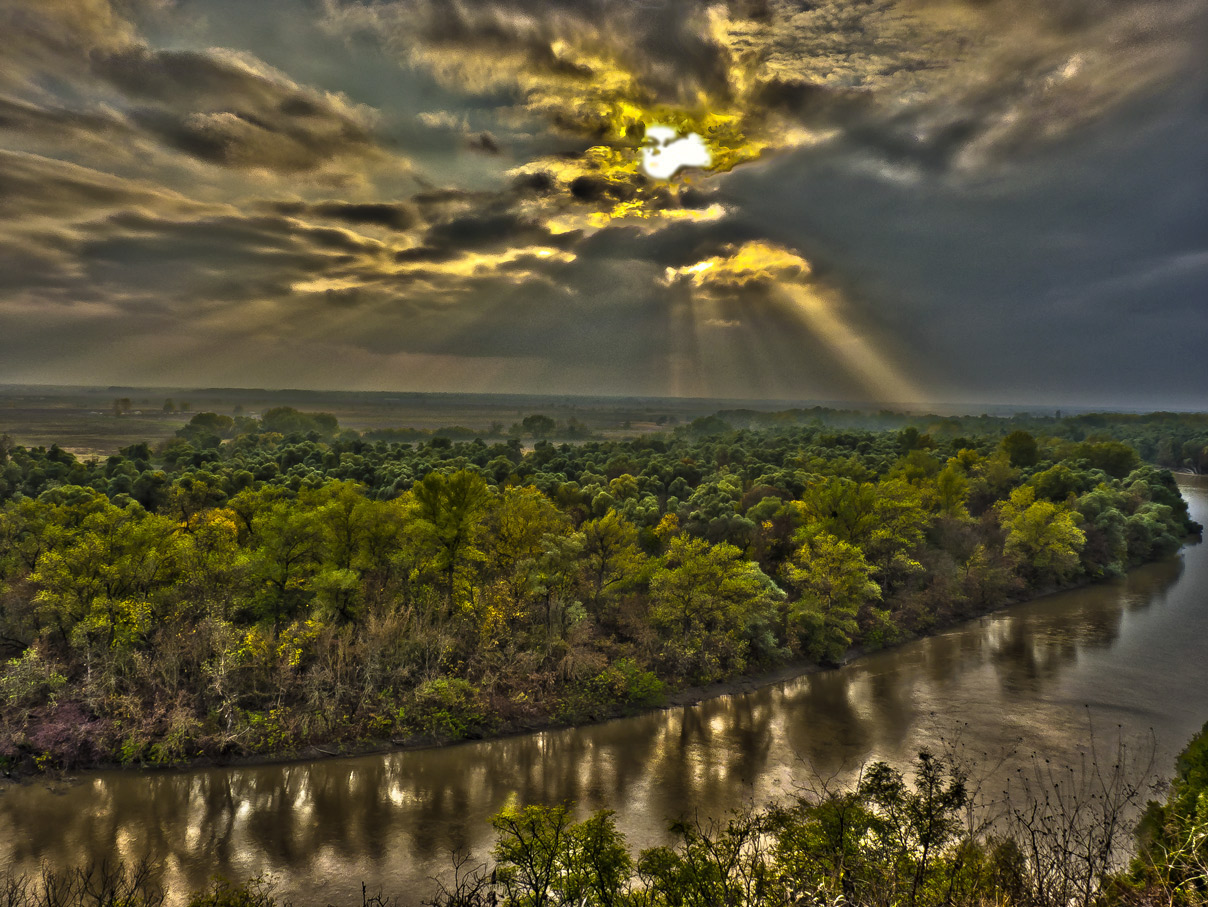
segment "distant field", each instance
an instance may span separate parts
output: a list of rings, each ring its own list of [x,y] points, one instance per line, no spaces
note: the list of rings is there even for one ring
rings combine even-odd
[[[7,434],[14,442],[30,447],[56,445],[80,457],[111,454],[123,447],[143,441],[155,443],[168,438],[188,420],[189,416],[144,411],[138,415],[132,413],[115,416],[111,411],[97,410],[94,402],[59,398],[19,397],[0,395],[0,434]]]
[[[391,428],[441,429],[461,426],[487,436],[494,431],[505,431],[528,415],[541,413],[564,423],[573,417],[600,436],[613,438],[666,430],[730,404],[770,410],[784,406],[783,401],[760,405],[741,400],[584,398],[549,396],[324,392],[223,389],[194,390],[141,388],[23,388],[0,386],[0,433],[25,446],[57,445],[79,456],[104,456],[142,440],[153,444],[168,439],[197,412],[210,411],[228,415],[257,416],[274,406],[292,406],[303,411],[333,413],[342,427],[360,430]],[[128,401],[128,411],[115,416],[115,402]],[[188,407],[186,412],[165,412],[165,403],[170,400],[173,409]]]

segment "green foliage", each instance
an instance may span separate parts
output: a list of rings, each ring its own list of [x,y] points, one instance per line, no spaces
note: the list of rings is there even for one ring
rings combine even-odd
[[[257,877],[244,882],[238,883],[220,876],[214,876],[206,888],[193,894],[187,902],[187,907],[275,907],[278,903],[272,882],[262,877]]]
[[[981,771],[922,749],[905,772],[881,761],[866,765],[855,782],[843,789],[826,783],[766,807],[738,809],[721,820],[681,819],[670,824],[671,842],[633,855],[610,810],[600,810],[576,822],[573,804],[540,805],[512,803],[491,818],[494,864],[464,873],[465,859],[454,856],[455,879],[423,902],[430,907],[781,907],[788,905],[899,905],[903,907],[984,907],[990,905],[1137,907],[1204,907],[1208,902],[1208,724],[1178,757],[1176,775],[1163,802],[1151,804],[1137,832],[1135,854],[1122,871],[1118,843],[1122,819],[1146,782],[1120,773],[1127,754],[1117,750],[1115,765],[1091,764],[1081,772],[1039,770],[1040,788],[1018,787],[992,793],[993,810],[983,810],[986,793],[969,783]],[[130,867],[106,864],[73,870],[44,869],[36,878],[0,874],[0,896],[9,907],[162,907],[167,892],[154,884],[154,868],[146,862]],[[273,883],[262,876],[238,883],[216,875],[204,888],[174,899],[191,907],[276,907]],[[392,902],[362,887],[362,907],[383,907]]]
[[[322,436],[329,437],[338,432],[338,423],[335,417],[326,413],[304,413],[287,406],[268,409],[260,420],[260,429],[265,432],[271,432],[283,434],[304,434],[315,432]]]
[[[570,805],[511,807],[494,817],[496,866],[466,879],[430,902],[435,907],[496,904],[513,905],[629,904],[645,907],[782,907],[786,905],[901,905],[905,907],[983,907],[988,904],[1066,907],[1070,904],[1203,906],[1207,901],[1203,823],[1195,812],[1203,805],[1202,738],[1185,752],[1169,804],[1185,802],[1188,784],[1197,784],[1187,827],[1179,827],[1177,847],[1159,849],[1151,831],[1142,836],[1142,850],[1127,876],[1112,875],[1122,807],[1135,786],[1117,787],[1119,767],[1091,766],[1083,799],[1064,790],[1061,782],[1046,790],[993,796],[1001,811],[983,815],[963,768],[926,750],[919,752],[907,774],[881,761],[865,767],[856,783],[845,789],[827,787],[763,809],[739,809],[722,820],[681,820],[671,824],[673,843],[644,850],[634,861],[606,811],[575,824]],[[1081,782],[1063,771],[1061,779],[1077,788]]]
[[[590,593],[593,604],[598,605],[604,594],[641,572],[644,557],[638,546],[637,528],[610,509],[604,516],[584,522],[579,531],[581,542],[580,555],[590,582]]]
[[[415,689],[405,716],[406,725],[415,732],[438,741],[457,740],[482,733],[489,725],[489,720],[476,689],[464,679],[441,677],[423,683]]]
[[[435,568],[445,578],[444,591],[447,603],[452,607],[459,591],[458,581],[465,567],[480,555],[475,543],[478,535],[479,521],[488,508],[489,495],[486,483],[478,473],[463,469],[450,474],[431,472],[413,487],[412,493],[415,504],[416,526],[421,543],[430,550]]]
[[[628,887],[633,865],[622,835],[616,830],[611,811],[601,810],[582,822],[573,823],[569,806],[530,806],[502,811],[491,819],[498,838],[493,853],[497,862],[496,873],[504,907],[551,907],[555,905],[588,904],[610,907],[630,903]]]
[[[1176,763],[1176,773],[1164,801],[1151,801],[1138,828],[1138,850],[1127,871],[1118,880],[1116,898],[1127,903],[1163,903],[1185,907],[1208,903],[1208,723],[1181,752]]]
[[[593,676],[571,687],[562,698],[557,713],[559,719],[566,724],[598,719],[612,715],[627,708],[648,708],[664,704],[666,696],[666,685],[654,672],[642,669],[632,658],[621,658]]]
[[[862,605],[881,599],[881,588],[871,579],[874,569],[866,561],[861,549],[822,530],[803,534],[802,542],[786,569],[789,580],[802,594],[790,611],[791,619],[795,622],[803,650],[813,658],[832,663],[839,661],[850,646],[857,628],[856,616]]]
[[[1092,468],[1100,470],[1108,475],[1118,479],[1126,477],[1140,465],[1140,458],[1136,450],[1127,444],[1118,441],[1111,440],[1095,442],[1085,442],[1074,447],[1073,457],[1087,461]]]
[[[739,549],[727,543],[711,547],[702,540],[680,535],[673,539],[662,566],[650,578],[650,621],[664,641],[663,659],[673,673],[696,682],[709,682],[745,669],[752,639],[758,637],[761,625],[771,621],[773,606],[784,595],[756,565],[745,559]]]
[[[542,414],[533,414],[523,418],[520,424],[520,433],[537,439],[551,437],[558,426],[555,420]]]
[[[1039,582],[1060,581],[1069,577],[1079,565],[1079,553],[1085,543],[1085,533],[1079,529],[1071,512],[1049,501],[1036,501],[1034,490],[1027,485],[1015,490],[1007,501],[999,505],[999,520],[1007,534],[1003,551],[1019,558],[1021,569]]]
[[[1000,447],[1008,456],[1013,467],[1028,467],[1033,466],[1038,462],[1039,450],[1036,438],[1028,432],[1023,430],[1016,430],[1007,435],[1002,441]]]
[[[632,658],[622,658],[612,664],[593,679],[593,687],[604,700],[641,707],[649,707],[661,704],[665,696],[665,685],[653,672],[642,669]]]
[[[0,670],[0,701],[5,702],[8,709],[28,710],[43,704],[53,706],[58,695],[68,683],[66,677],[55,669],[55,664],[44,658],[38,647],[30,646],[21,657],[9,660]]]
[[[29,449],[5,442],[0,470],[0,649],[12,695],[0,700],[0,758],[75,765],[105,758],[163,762],[412,733],[445,740],[510,727],[595,718],[655,703],[676,686],[711,682],[795,657],[841,662],[853,646],[876,648],[1057,583],[1115,575],[1135,563],[1173,552],[1194,525],[1170,473],[1136,461],[1102,430],[1078,416],[1076,437],[1054,424],[1017,419],[901,424],[877,434],[860,426],[897,419],[803,410],[775,416],[737,410],[659,438],[555,445],[540,439],[527,454],[518,440],[489,444],[459,430],[415,445],[339,432],[334,420],[281,407],[258,420],[199,412],[178,438],[155,450],[137,443],[104,460],[81,461],[58,447]],[[1030,434],[1038,459],[1029,466],[1026,439],[1003,442],[1014,430]],[[1163,432],[1187,426],[1156,419]]]

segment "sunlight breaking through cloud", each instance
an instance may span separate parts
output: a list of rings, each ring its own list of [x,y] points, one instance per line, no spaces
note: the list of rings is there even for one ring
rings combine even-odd
[[[685,283],[697,298],[691,309],[692,332],[699,357],[701,328],[741,328],[743,315],[730,319],[702,313],[706,305],[719,299],[743,297],[740,314],[769,301],[783,306],[841,362],[871,400],[888,403],[922,403],[929,397],[870,337],[858,331],[845,316],[841,294],[817,282],[810,263],[795,252],[769,242],[757,240],[726,248],[722,253],[679,268],[668,267],[660,282],[669,287]]]
[[[1167,348],[1192,346],[1204,288],[1199,275],[1160,269],[1163,261],[1202,253],[1204,28],[1204,0],[666,0],[324,0],[302,11],[278,0],[244,4],[236,21],[214,0],[6,0],[0,13],[0,357],[9,381],[58,375],[62,381],[275,383],[313,376],[311,344],[330,341],[351,361],[334,376],[371,373],[380,356],[471,356],[517,362],[517,387],[565,386],[644,394],[679,392],[901,400],[948,393],[976,373],[997,396],[1085,379],[1084,392],[1133,377],[1138,360],[1153,374],[1186,376]],[[643,169],[643,144],[653,126],[699,137],[711,161],[671,172]],[[450,388],[467,387],[466,370],[447,369]],[[383,389],[414,372],[379,372]],[[250,337],[255,355],[223,358]],[[1095,310],[1093,343],[1077,317]]]

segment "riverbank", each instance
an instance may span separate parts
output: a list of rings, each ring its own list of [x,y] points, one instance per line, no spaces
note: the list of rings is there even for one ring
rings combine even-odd
[[[520,466],[547,469],[539,484],[510,484],[514,461],[483,448],[473,469],[433,470],[398,495],[375,501],[346,479],[314,472],[309,487],[281,487],[234,463],[224,468],[244,489],[216,488],[223,476],[182,474],[153,512],[120,491],[67,485],[6,505],[0,516],[5,588],[0,606],[0,638],[17,656],[0,666],[0,767],[25,773],[113,766],[158,767],[306,759],[488,738],[585,723],[757,688],[942,628],[1049,589],[1062,579],[1108,575],[1175,550],[1191,523],[1171,475],[1143,466],[1111,481],[1078,457],[1121,452],[1082,445],[1022,470],[1003,448],[902,448],[911,437],[775,437],[759,438],[742,456],[763,458],[769,471],[800,443],[826,442],[830,459],[814,455],[809,468],[865,471],[868,480],[781,468],[748,489],[721,465],[666,481],[659,500],[647,470],[684,468],[686,455],[718,456],[704,441],[669,449],[535,450]],[[269,442],[288,463],[304,453],[328,470],[343,470],[332,449]],[[576,457],[579,478],[631,468],[590,493],[564,474]],[[389,448],[385,462],[402,464],[411,454]]]
[[[186,772],[209,767],[284,766],[325,760],[453,748],[547,732],[585,728],[653,713],[682,709],[720,698],[741,696],[819,672],[838,671],[874,653],[891,651],[922,639],[972,626],[991,615],[1080,589],[1125,581],[1128,575],[1097,580],[1085,578],[1059,587],[1046,588],[1031,596],[1009,599],[958,620],[934,624],[923,634],[906,634],[890,645],[880,648],[852,647],[840,664],[826,664],[800,658],[760,671],[704,685],[688,685],[667,692],[664,702],[644,708],[622,707],[592,720],[568,724],[554,720],[502,725],[493,734],[452,740],[440,740],[422,737],[333,741],[276,752],[234,754],[226,757],[205,756],[164,765],[124,764],[106,760],[68,770],[40,770],[32,760],[3,772],[3,779],[16,782],[48,776],[71,781],[78,775],[101,771],[114,771],[157,774]],[[1176,560],[1182,556],[1182,548],[1179,553],[1133,567],[1130,573],[1167,560]],[[1184,546],[1202,543],[1202,534],[1191,534],[1184,541]]]

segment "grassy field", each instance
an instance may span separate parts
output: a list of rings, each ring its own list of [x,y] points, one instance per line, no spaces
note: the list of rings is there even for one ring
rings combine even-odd
[[[56,445],[78,456],[108,455],[123,447],[142,441],[154,443],[167,439],[188,420],[190,414],[166,414],[161,410],[139,410],[135,406],[131,412],[118,416],[113,415],[111,400],[107,410],[102,402],[81,397],[0,394],[0,434],[6,434],[13,442],[30,447]]]

